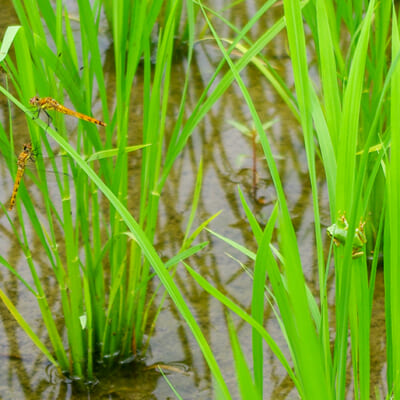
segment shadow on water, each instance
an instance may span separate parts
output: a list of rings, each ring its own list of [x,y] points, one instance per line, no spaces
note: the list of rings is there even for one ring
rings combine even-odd
[[[210,228],[240,243],[252,250],[256,250],[256,244],[244,216],[237,189],[239,184],[261,222],[266,222],[276,199],[269,173],[260,147],[255,148],[258,178],[257,195],[265,200],[262,205],[253,198],[253,180],[252,141],[228,122],[234,120],[251,128],[251,117],[238,87],[234,84],[205,117],[175,164],[162,195],[156,246],[162,257],[168,258],[178,252],[188,218],[198,165],[202,157],[204,162],[204,181],[195,226],[222,209],[222,213],[212,224]],[[101,375],[91,394],[77,393],[71,384],[60,379],[18,326],[0,302],[0,391],[2,399],[77,399],[81,398],[120,399],[173,399],[173,394],[161,374],[152,366],[159,362],[164,365],[167,376],[184,399],[210,399],[214,397],[212,378],[192,335],[171,301],[167,298],[157,323],[145,361],[126,365],[106,375]],[[305,152],[299,126],[280,99],[257,70],[250,66],[241,73],[263,121],[278,120],[267,133],[281,175],[297,234],[306,278],[312,291],[317,292],[318,278],[313,239],[313,215]],[[202,291],[182,267],[177,269],[176,280],[216,357],[235,398],[239,398],[225,318],[220,304]],[[250,311],[252,283],[237,262],[225,254],[230,253],[251,268],[251,262],[208,233],[203,231],[201,239],[210,241],[208,248],[190,259],[190,265],[244,309]],[[191,83],[185,112],[188,117],[220,59],[220,53],[211,41],[196,44]],[[46,333],[37,308],[27,292],[7,270],[0,269],[1,286],[26,317],[41,339],[46,341]],[[265,347],[264,399],[297,398],[297,394],[283,368],[269,349]],[[0,251],[15,266],[27,281],[31,282],[23,254],[6,218],[2,214],[0,226]],[[42,267],[41,274],[46,291],[53,294],[50,305],[61,329],[63,325],[57,287],[45,259],[39,242],[31,231],[33,258]],[[384,350],[383,295],[382,274],[378,274],[371,348]],[[265,51],[288,82],[293,82],[284,36],[279,36]],[[167,122],[166,132],[171,132],[178,109],[186,60],[182,59],[174,65],[171,92],[170,118]],[[137,144],[141,136],[140,116],[142,111],[140,104],[142,86],[139,77],[135,81],[134,102],[131,118],[132,137],[128,139]],[[266,328],[288,356],[287,348],[271,309],[267,306],[265,312]],[[140,157],[134,156],[131,165],[131,210],[135,216],[138,194],[135,183],[139,181]],[[379,388],[384,378],[385,368],[384,359],[374,349],[371,378]],[[245,354],[251,354],[251,331],[247,325],[236,319],[237,332]],[[326,189],[323,170],[319,164],[318,174],[322,204],[322,221],[329,224]],[[256,6],[253,2],[245,2],[230,19],[240,25],[252,15]],[[0,22],[0,36],[14,18],[8,1],[3,10]],[[108,51],[105,65],[111,97],[115,92],[112,71],[112,53]],[[5,165],[0,164],[0,177],[4,188],[12,188],[12,182]],[[334,295],[334,279],[332,273],[327,282],[332,305]],[[0,98],[1,119],[6,120],[8,104]],[[254,38],[266,29],[260,21],[253,33]],[[15,121],[16,127],[26,126],[22,117]],[[270,18],[264,25],[272,25]]]

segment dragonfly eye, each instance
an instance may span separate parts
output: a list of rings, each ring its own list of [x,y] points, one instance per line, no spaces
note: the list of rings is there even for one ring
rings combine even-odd
[[[30,104],[34,106],[37,105],[38,100],[39,102],[39,97],[37,96],[35,96],[31,98],[29,102]]]

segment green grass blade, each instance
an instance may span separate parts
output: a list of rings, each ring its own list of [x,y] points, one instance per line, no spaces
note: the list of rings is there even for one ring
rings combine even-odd
[[[98,160],[109,158],[117,156],[120,152],[121,151],[118,148],[114,149],[109,149],[96,152],[89,156],[87,160],[88,163],[93,161]],[[139,150],[149,146],[151,146],[151,144],[142,144],[144,145],[129,146],[125,147],[123,151],[123,152],[128,153],[130,152]]]
[[[264,255],[262,252],[258,252],[254,268],[254,273],[252,297],[251,309],[251,313],[254,319],[261,325],[263,325],[264,319],[264,298],[265,288],[264,290],[267,274],[267,267],[264,261]],[[264,362],[262,337],[253,327],[252,332],[252,342],[254,378],[255,386],[259,395],[262,397],[263,389],[263,370]],[[278,212],[277,206],[275,206],[271,215],[259,246],[269,246],[272,236]]]
[[[36,292],[26,281],[1,255],[0,257],[0,263],[8,269],[21,283],[23,283],[26,288],[35,296],[38,294]]]
[[[0,49],[0,63],[4,61],[5,58],[8,54],[9,50],[13,43],[14,39],[18,32],[21,28],[21,26],[8,26],[6,30]]]
[[[360,195],[360,188],[355,189],[356,157],[361,98],[363,89],[368,42],[374,6],[375,2],[371,1],[365,17],[352,61],[348,81],[344,93],[342,118],[340,124],[340,130],[337,166],[338,166],[336,188],[336,211],[344,212],[348,210],[352,218],[349,221],[349,238],[354,235],[356,224],[359,217],[356,208],[356,204]],[[352,241],[348,239],[344,251],[339,250],[337,255],[335,268],[336,272],[337,316],[337,334],[334,364],[337,366],[337,389],[339,398],[343,398],[345,394],[346,381],[348,320],[348,307],[350,298],[352,254]],[[334,220],[337,216],[332,216]]]
[[[184,237],[184,242],[188,240],[193,221],[195,217],[200,196],[203,176],[203,162],[201,158],[199,165],[196,179],[195,190],[193,196],[191,211],[189,217]],[[189,246],[190,245],[194,238],[189,242]],[[183,243],[182,247],[187,247]],[[196,237],[197,235],[193,236]]]
[[[359,124],[360,107],[362,95],[369,35],[374,7],[374,0],[369,3],[367,14],[364,19],[361,32],[354,55],[346,88],[344,92],[343,107],[343,112],[340,124],[340,133],[339,140],[341,144],[338,154],[337,193],[337,197],[336,210],[350,210],[350,207],[353,203],[355,171],[355,156],[357,148],[357,136]]]
[[[170,388],[174,394],[176,398],[176,399],[180,400],[184,400],[179,394],[172,384],[170,380],[168,378],[164,373],[160,367],[159,370],[159,371]]]
[[[387,202],[388,206],[386,219],[387,223],[384,241],[385,245],[385,259],[384,268],[386,293],[385,294],[385,301],[387,332],[387,360],[388,366],[387,379],[388,389],[394,399],[400,396],[400,343],[399,339],[400,325],[400,316],[398,311],[400,308],[400,248],[398,245],[400,239],[400,201],[400,122],[398,116],[398,108],[400,104],[400,95],[398,90],[400,83],[400,66],[398,63],[392,76],[391,87],[391,108],[390,113],[391,145],[391,153],[387,184],[388,196]],[[392,59],[394,60],[400,51],[400,38],[397,19],[393,10],[392,33]]]
[[[239,342],[238,337],[236,333],[236,329],[231,318],[227,312],[226,316],[231,345],[232,350],[234,358],[239,390],[242,399],[262,399],[262,390],[260,393],[260,388],[255,385],[252,378],[250,370],[248,366]]]
[[[254,236],[258,244],[261,240],[262,234],[262,230],[259,223],[254,215],[251,211],[250,208],[245,199],[242,191],[240,187],[238,187],[238,190],[242,206],[245,212],[246,216],[248,220]]]
[[[245,247],[237,243],[232,240],[225,237],[212,230],[207,228],[206,230],[212,234],[213,235],[222,240],[234,248],[238,250],[251,259],[254,260],[256,259],[256,254]]]
[[[59,365],[58,363],[47,349],[47,348],[41,341],[33,331],[28,323],[24,319],[12,303],[11,301],[0,288],[0,297],[10,312],[21,327],[25,331],[28,336],[33,342],[42,352],[52,364],[58,367]]]
[[[261,335],[283,366],[288,374],[291,378],[296,386],[299,388],[297,379],[283,353],[276,343],[264,328],[258,322],[227,297],[224,295],[210,284],[199,274],[194,270],[185,264],[185,266],[194,279],[195,279],[200,286],[245,321],[249,323]]]
[[[337,143],[338,139],[341,110],[340,96],[337,78],[336,62],[335,58],[334,49],[332,46],[333,41],[330,23],[329,24],[327,1],[323,0],[316,3],[318,28],[319,48],[320,69],[321,81],[325,103],[326,117],[327,125],[329,129],[330,136],[334,151],[338,147]],[[325,164],[327,169],[333,167]],[[334,167],[336,171],[336,164]]]

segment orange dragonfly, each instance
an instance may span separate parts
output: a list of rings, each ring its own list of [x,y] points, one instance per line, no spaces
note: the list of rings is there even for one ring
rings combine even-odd
[[[10,212],[14,208],[18,191],[25,169],[27,161],[30,160],[34,161],[34,154],[31,143],[27,143],[29,144],[24,144],[23,151],[19,154],[17,162],[18,167],[16,176],[13,190],[8,209]]]
[[[38,98],[40,97],[36,96],[30,99],[30,104],[38,108],[38,113],[37,118],[41,110],[45,111],[48,116],[46,110],[54,110],[67,115],[73,116],[80,119],[96,124],[103,126],[107,124],[94,118],[70,109],[62,105],[52,98],[50,97]]]

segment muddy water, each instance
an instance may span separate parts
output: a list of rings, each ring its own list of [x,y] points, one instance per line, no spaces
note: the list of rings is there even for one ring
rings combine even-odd
[[[251,117],[237,85],[233,85],[207,115],[190,140],[185,150],[176,162],[161,198],[160,219],[156,245],[163,258],[173,256],[179,249],[189,215],[197,169],[201,158],[204,162],[204,182],[195,226],[220,210],[224,211],[211,225],[212,229],[254,250],[256,246],[240,204],[237,186],[242,188],[249,203],[261,222],[266,222],[276,197],[260,146],[256,146],[256,165],[258,177],[257,194],[253,197],[253,143],[228,122],[232,119],[251,128]],[[91,398],[117,399],[173,399],[174,395],[161,375],[151,367],[156,363],[162,363],[170,367],[164,371],[183,399],[212,399],[215,395],[211,376],[193,337],[172,303],[167,299],[157,323],[148,354],[144,361],[103,377],[95,388]],[[265,79],[251,66],[241,73],[263,122],[276,119],[276,123],[267,133],[284,185],[298,237],[305,276],[311,289],[317,294],[318,279],[314,248],[311,194],[301,133],[298,124]],[[78,394],[71,385],[62,381],[14,321],[4,306],[0,303],[0,390],[2,399],[69,399],[88,398],[87,394]],[[184,269],[177,270],[176,281],[198,321],[218,361],[234,398],[239,398],[224,314],[221,305],[202,291],[190,278]],[[209,234],[204,232],[200,239],[210,241],[210,245],[190,261],[191,266],[245,309],[250,309],[252,283],[237,262],[225,253],[231,254],[251,268],[252,262]],[[220,53],[210,40],[196,44],[192,71],[192,80],[187,105],[187,116],[196,103],[220,59]],[[385,372],[384,355],[383,293],[382,276],[378,274],[372,338],[372,384],[381,388]],[[46,335],[36,304],[19,282],[6,269],[0,268],[0,287],[5,290],[41,338],[46,339]],[[297,399],[297,393],[280,364],[269,350],[265,348],[264,399]],[[1,214],[0,253],[30,282],[26,261],[5,216]],[[42,269],[46,291],[53,294],[54,301],[51,306],[62,324],[55,282],[35,235],[31,232],[33,256]],[[286,52],[285,37],[279,36],[265,51],[284,79],[292,82],[290,64]],[[170,118],[167,122],[166,132],[172,130],[180,98],[185,59],[176,59],[173,71]],[[234,319],[243,349],[251,364],[251,331],[239,319]],[[287,350],[272,311],[267,307],[265,313],[265,325],[287,355]],[[260,5],[248,0],[239,11],[227,17],[242,26]],[[320,165],[318,169],[323,223],[328,224],[327,197],[323,171]],[[17,22],[10,5],[7,1],[0,16],[0,38],[7,26]],[[3,189],[2,201],[7,200],[12,181],[4,163],[0,163],[0,178]],[[112,76],[112,54],[104,39],[105,68],[110,79],[110,96],[114,94]],[[259,36],[281,12],[278,8],[252,30],[253,37]],[[133,143],[140,140],[140,127],[135,124],[141,111],[140,106],[132,110]],[[136,196],[135,187],[138,160],[132,160],[132,198]],[[134,93],[136,105],[141,97],[139,74]],[[6,122],[7,114],[6,103],[1,100],[1,119]],[[333,275],[329,280],[329,291],[332,302],[334,294]],[[230,35],[226,27],[219,27],[221,36]]]

